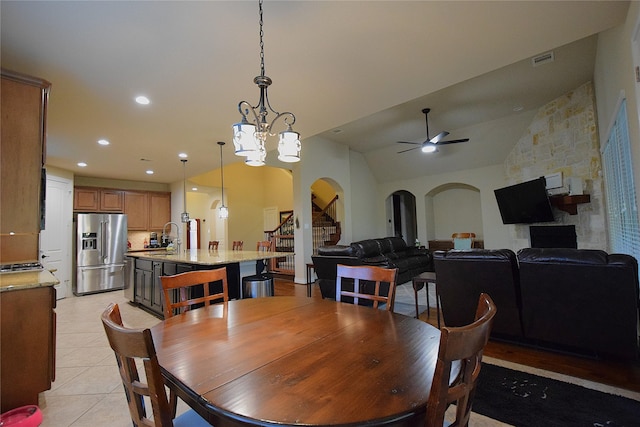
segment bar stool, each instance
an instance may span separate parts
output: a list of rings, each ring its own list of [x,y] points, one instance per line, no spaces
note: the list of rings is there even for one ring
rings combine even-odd
[[[220,241],[209,241],[208,245],[208,249],[211,250],[218,250],[219,242]]]

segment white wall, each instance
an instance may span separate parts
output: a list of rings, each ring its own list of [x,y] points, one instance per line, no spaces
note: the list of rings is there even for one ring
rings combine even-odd
[[[351,226],[352,232],[352,239],[348,241],[342,239],[348,244],[352,241],[356,241],[369,238],[373,236],[378,237],[386,236],[388,234],[376,234],[378,229],[377,224],[381,212],[384,213],[384,208],[380,209],[376,203],[378,191],[378,184],[374,176],[368,166],[362,154],[350,150],[350,168],[352,196],[351,200],[352,216]]]
[[[631,143],[632,163],[634,167],[634,176],[636,187],[636,199],[640,201],[640,132],[638,104],[636,100],[637,83],[635,82],[634,67],[638,65],[633,63],[631,42],[637,30],[637,26],[640,19],[640,3],[633,1],[630,5],[629,10],[625,24],[599,34],[594,76],[600,139],[605,142],[616,112],[618,101],[622,95],[626,96],[629,132],[629,136]]]
[[[477,239],[483,239],[483,233],[481,203],[480,191],[469,188],[449,188],[439,192],[433,196],[433,214],[436,239],[450,239],[453,232],[474,232]]]
[[[422,242],[427,242],[429,236],[435,236],[434,226],[435,222],[428,212],[432,212],[435,207],[430,206],[429,198],[425,197],[431,192],[439,187],[454,183],[478,188],[480,212],[482,219],[482,224],[477,234],[483,235],[485,248],[512,248],[512,243],[509,238],[509,226],[502,224],[500,215],[493,191],[506,185],[504,176],[503,165],[499,165],[438,175],[420,177],[415,179],[388,183],[379,184],[378,201],[381,206],[378,211],[385,215],[384,202],[389,195],[398,190],[405,190],[414,194],[417,200],[416,213],[418,220],[418,239]],[[387,227],[383,217],[379,222],[378,235],[383,235]]]

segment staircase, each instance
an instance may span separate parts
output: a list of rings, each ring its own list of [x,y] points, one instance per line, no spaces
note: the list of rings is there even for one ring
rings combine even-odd
[[[312,226],[313,248],[313,254],[317,254],[317,248],[321,246],[334,245],[338,243],[341,237],[341,230],[340,223],[336,220],[337,216],[337,204],[338,196],[336,195],[327,205],[326,207],[322,208],[316,204],[312,196]]]
[[[280,252],[289,252],[292,254],[270,260],[268,267],[269,272],[290,276],[295,276],[294,243],[294,216],[292,212],[273,230],[265,231],[265,239],[271,242],[271,247],[273,251]]]

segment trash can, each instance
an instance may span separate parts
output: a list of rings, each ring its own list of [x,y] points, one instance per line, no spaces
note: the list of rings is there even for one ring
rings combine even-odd
[[[249,298],[268,297],[274,295],[274,282],[272,277],[262,274],[257,275],[247,276],[242,278],[242,299]]]
[[[0,415],[0,426],[13,427],[35,427],[40,426],[43,420],[43,416],[41,411],[37,405],[29,405],[13,409]]]

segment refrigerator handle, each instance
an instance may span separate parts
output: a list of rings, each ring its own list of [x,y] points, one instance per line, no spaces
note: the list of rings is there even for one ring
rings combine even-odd
[[[107,222],[105,221],[101,221],[101,257],[103,262],[106,263],[108,257],[107,252],[107,238],[106,240],[107,232]]]

